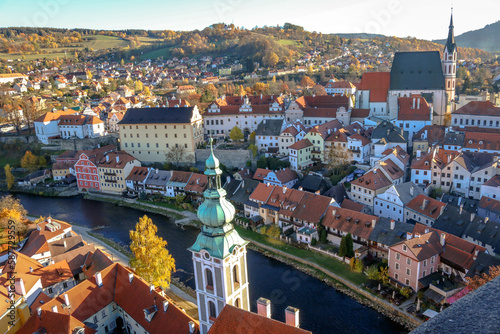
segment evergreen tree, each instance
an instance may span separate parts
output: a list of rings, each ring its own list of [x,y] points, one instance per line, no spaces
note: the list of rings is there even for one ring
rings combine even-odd
[[[348,257],[353,257],[354,255],[353,245],[353,241],[351,233],[348,233],[346,236],[346,253]]]
[[[339,256],[343,257],[347,256],[347,251],[346,238],[344,235],[341,240],[341,242],[339,248]]]

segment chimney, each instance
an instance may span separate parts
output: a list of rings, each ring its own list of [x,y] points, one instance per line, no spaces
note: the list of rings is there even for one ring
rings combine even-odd
[[[102,287],[103,283],[101,274],[100,272],[96,272],[94,275],[96,283],[99,286],[97,287]]]
[[[376,222],[377,222],[376,219],[372,219],[372,222],[371,227],[374,228],[375,228]]]
[[[285,309],[285,323],[290,326],[299,328],[299,309],[289,306]]]
[[[283,193],[284,194],[285,194],[287,190],[287,187],[285,186],[282,187]]]
[[[55,304],[52,308],[52,312],[57,313],[58,313],[58,309],[56,305]]]
[[[134,276],[134,274],[130,272],[129,274],[128,272],[129,283],[132,283]]]
[[[298,190],[301,191],[303,191],[303,187],[301,186],[299,186]]]
[[[106,155],[106,162],[109,162],[109,157],[110,156]]]
[[[390,229],[393,230],[394,230],[395,226],[395,221],[393,218],[390,222]]]
[[[154,289],[154,285],[152,284],[150,284],[149,291],[150,289],[150,293],[152,293]]]
[[[485,217],[484,219],[484,223],[487,224],[489,220],[489,217]]]
[[[441,245],[444,247],[445,245],[445,241],[446,237],[445,233],[441,233],[440,240]]]
[[[459,214],[461,215],[463,210],[463,204],[460,204]]]
[[[192,321],[190,321],[189,324],[189,333],[192,334],[195,332],[195,323]]]
[[[116,163],[119,163],[119,155],[117,155],[116,158]]]
[[[156,175],[157,173],[158,175],[159,170],[157,167],[155,170]]]
[[[470,219],[471,223],[475,218],[475,214],[473,213],[471,213]]]
[[[50,260],[50,264],[52,265],[56,263],[55,262],[52,258],[52,260]]]
[[[376,174],[377,173],[377,169],[376,168],[373,170],[373,174]]]
[[[68,247],[67,246],[67,244],[65,240],[64,239],[63,244],[64,248]]]
[[[429,229],[427,228],[425,228],[425,233],[429,233]]]
[[[420,109],[420,98],[417,98],[417,109]]]
[[[30,274],[31,273],[33,272],[33,268],[31,267],[29,267]]]
[[[21,278],[19,278],[19,279],[15,281],[15,290],[17,294],[24,296],[26,295],[26,291],[23,279]]]
[[[416,157],[419,158],[421,157],[421,150],[419,149],[417,149],[416,153]]]
[[[317,195],[320,195],[320,190],[318,190],[314,193]]]
[[[48,217],[47,220],[48,223],[51,223],[51,217]]]
[[[68,307],[70,307],[70,305],[69,298],[67,293],[64,294],[65,305]]]
[[[417,99],[413,98],[413,104],[412,108],[415,109],[415,105],[416,101],[415,100]]]
[[[413,235],[411,234],[413,233],[407,232],[406,236],[406,240],[408,240],[412,239]]]
[[[166,312],[169,306],[169,301],[165,300],[163,302],[163,308],[164,312]]]
[[[413,184],[410,188],[410,192],[409,190],[410,196],[412,196],[413,198],[414,194],[414,187]]]
[[[421,209],[424,210],[425,210],[426,207],[429,201],[425,199],[424,198],[422,204]]]
[[[41,307],[38,307],[37,310],[37,314],[40,318],[42,311]]]
[[[271,303],[269,299],[263,298],[262,297],[257,300],[257,311],[258,315],[269,318],[271,318]]]
[[[226,178],[226,182],[229,184],[231,180],[230,176],[227,176]]]
[[[479,251],[477,248],[474,253],[473,261],[474,260],[476,260],[479,253]]]

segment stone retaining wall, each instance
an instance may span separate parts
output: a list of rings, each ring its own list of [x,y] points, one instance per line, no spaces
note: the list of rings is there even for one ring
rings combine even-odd
[[[245,167],[248,160],[254,161],[253,155],[250,150],[243,150],[239,149],[231,150],[224,150],[214,149],[214,153],[221,163],[230,168],[236,167],[238,168]],[[195,152],[196,158],[196,162],[204,164],[210,153],[210,149],[196,149]]]

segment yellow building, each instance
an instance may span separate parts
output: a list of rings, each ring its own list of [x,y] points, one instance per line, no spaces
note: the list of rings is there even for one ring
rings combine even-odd
[[[140,167],[141,163],[128,153],[121,151],[109,153],[98,162],[98,170],[100,186],[101,191],[103,192],[120,194],[127,189],[126,184],[126,179],[135,166]]]
[[[17,332],[28,319],[30,316],[30,311],[24,297],[16,292],[12,293],[13,299],[10,298],[11,294],[9,288],[9,280],[6,275],[1,275],[0,280],[1,284],[0,289],[0,294],[3,298],[2,305],[0,309],[0,328],[4,334],[13,334]]]
[[[169,162],[176,164],[183,163],[195,163],[195,150],[199,144],[203,141],[203,135],[202,118],[196,105],[195,107],[147,108],[133,108],[128,110],[123,119],[119,124],[119,129],[121,149],[125,151],[141,161],[152,162],[166,162],[168,152],[170,157]]]

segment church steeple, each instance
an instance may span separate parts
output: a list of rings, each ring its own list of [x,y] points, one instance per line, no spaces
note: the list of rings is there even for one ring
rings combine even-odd
[[[235,213],[235,207],[225,199],[226,192],[221,185],[221,176],[222,172],[219,167],[219,161],[214,155],[211,138],[210,143],[210,154],[206,162],[205,174],[208,178],[208,187],[204,193],[204,202],[200,205],[197,215],[202,224],[201,230],[195,242],[189,249],[192,253],[193,259],[200,326],[201,334],[206,334],[210,328],[213,321],[227,304],[249,311],[249,294],[246,252],[247,242],[241,238],[232,223]]]
[[[451,13],[449,29],[447,41],[445,47],[445,52],[451,53],[455,51],[456,50],[456,46],[454,34],[453,15],[453,8]]]

